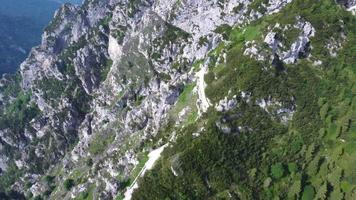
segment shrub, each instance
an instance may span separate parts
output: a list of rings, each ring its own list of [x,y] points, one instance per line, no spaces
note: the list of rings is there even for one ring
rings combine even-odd
[[[90,167],[93,165],[93,161],[90,157],[86,162],[86,165]]]
[[[303,189],[302,200],[310,200],[314,199],[315,193],[314,187],[310,185],[306,185],[308,186],[305,186],[304,191]]]
[[[277,164],[272,165],[271,169],[271,173],[272,177],[276,178],[274,179],[278,179],[282,177],[283,177],[284,173],[284,168],[282,164],[281,163],[277,163]]]
[[[65,189],[68,191],[74,186],[75,186],[75,183],[73,179],[67,179],[63,182],[65,183],[63,184]]]
[[[89,152],[92,154],[97,155],[105,151],[105,150],[108,146],[108,145],[112,144],[115,139],[115,134],[111,133],[106,133],[108,134],[104,134],[96,135],[95,138],[89,146]]]
[[[288,170],[290,173],[294,173],[297,172],[298,168],[298,166],[294,163],[289,163],[288,166]]]
[[[47,177],[46,175],[44,179],[45,181],[48,185],[49,185],[53,184],[55,179],[55,176],[53,176],[47,175]]]

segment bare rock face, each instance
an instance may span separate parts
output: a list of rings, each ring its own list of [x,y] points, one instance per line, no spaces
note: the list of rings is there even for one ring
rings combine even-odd
[[[349,9],[350,8],[354,7],[356,4],[356,0],[337,0],[338,3],[344,6]]]
[[[315,33],[315,29],[310,22],[306,22],[302,20],[298,20],[298,24],[292,26],[300,31],[300,32],[298,37],[287,50],[282,50],[283,45],[279,39],[279,35],[275,32],[270,32],[265,36],[264,41],[269,47],[272,51],[273,54],[278,56],[278,59],[281,59],[285,64],[295,63],[299,58],[303,57],[307,57],[310,50],[310,38],[314,37]],[[285,30],[291,27],[282,27],[278,24],[273,27],[276,28],[281,28]]]
[[[289,51],[282,53],[282,60],[286,63],[294,63],[300,57],[307,57],[308,55],[310,38],[315,36],[315,30],[309,22],[300,22],[294,26],[301,30],[301,33],[297,40],[292,45]]]

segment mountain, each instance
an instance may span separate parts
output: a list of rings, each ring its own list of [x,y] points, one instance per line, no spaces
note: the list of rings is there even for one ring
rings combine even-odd
[[[40,37],[45,27],[53,17],[55,10],[59,8],[62,3],[69,2],[77,4],[81,1],[74,0],[62,1],[40,0],[19,0],[15,1],[11,0],[0,0],[0,73],[0,77],[3,73],[14,72],[18,69],[20,64],[26,57],[33,46],[37,45],[41,42]]]
[[[356,199],[356,174],[354,168],[356,153],[356,97],[356,21],[354,0],[269,0],[183,0],[87,0],[80,6],[64,4],[44,31],[41,44],[33,48],[17,74],[4,76],[0,81],[0,199],[159,199],[303,199]]]

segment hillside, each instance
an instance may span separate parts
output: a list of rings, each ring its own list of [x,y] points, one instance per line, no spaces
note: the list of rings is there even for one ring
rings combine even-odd
[[[354,167],[356,155],[356,56],[356,1],[352,0],[214,0],[134,0],[86,0],[82,6],[63,5],[43,32],[41,45],[33,48],[17,74],[4,76],[0,81],[0,199],[115,199],[119,200],[204,199],[241,199],[352,200],[356,198],[356,172]]]

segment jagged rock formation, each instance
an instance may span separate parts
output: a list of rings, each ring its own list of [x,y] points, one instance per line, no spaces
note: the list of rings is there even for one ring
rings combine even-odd
[[[71,199],[86,194],[95,199],[112,199],[123,194],[136,177],[150,150],[176,138],[176,131],[187,126],[206,114],[213,108],[219,113],[232,112],[243,101],[257,106],[269,116],[285,125],[291,121],[297,109],[294,97],[289,94],[282,98],[271,95],[257,98],[247,91],[230,92],[212,99],[205,89],[211,79],[211,68],[216,63],[225,64],[230,57],[227,53],[216,49],[224,49],[228,40],[226,30],[244,28],[266,16],[276,14],[290,4],[293,0],[254,1],[244,0],[186,0],[182,1],[172,0],[87,0],[81,7],[65,4],[56,14],[54,19],[44,32],[41,45],[33,49],[27,59],[22,63],[20,73],[15,77],[2,77],[0,84],[0,110],[4,120],[0,125],[0,173],[9,181],[0,187],[20,192],[27,196],[41,196],[51,199]],[[256,30],[244,30],[242,35],[249,31],[249,35],[242,37],[253,37],[239,47],[247,57],[260,61],[269,62],[282,74],[286,64],[294,64],[303,59],[309,59],[317,66],[323,62],[310,53],[317,33],[313,23],[297,15],[293,24],[268,24],[262,38],[253,38]],[[215,126],[225,134],[233,135],[255,131],[248,125],[231,126],[242,114],[216,120]],[[330,42],[330,55],[336,54],[345,38],[342,32]],[[176,177],[184,173],[177,157],[171,169]],[[292,28],[297,34],[286,42],[285,33]],[[355,1],[341,1],[348,8],[354,6]],[[194,136],[198,137],[206,128],[202,127]],[[19,172],[14,176],[10,176],[14,171]],[[11,120],[21,124],[11,124]]]
[[[356,1],[354,0],[338,0],[337,2],[343,5],[347,8],[350,8],[355,6],[356,5]]]

